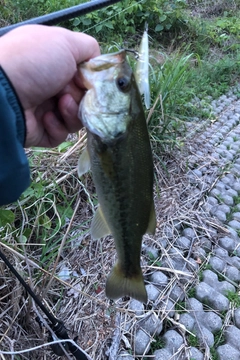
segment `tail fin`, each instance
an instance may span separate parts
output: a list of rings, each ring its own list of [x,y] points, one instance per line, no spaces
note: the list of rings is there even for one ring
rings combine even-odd
[[[144,283],[142,273],[139,267],[139,273],[133,277],[125,277],[118,263],[116,263],[107,279],[106,288],[106,294],[108,298],[115,300],[124,296],[130,296],[141,302],[146,303],[147,301],[147,294]]]

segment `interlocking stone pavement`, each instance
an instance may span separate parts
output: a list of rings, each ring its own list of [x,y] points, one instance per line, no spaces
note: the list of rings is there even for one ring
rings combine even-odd
[[[171,273],[161,272],[161,267],[150,275],[147,290],[149,298],[153,305],[153,314],[158,313],[159,317],[152,318],[141,309],[136,304],[136,310],[141,316],[138,329],[135,335],[135,356],[140,359],[148,359],[140,354],[147,354],[151,347],[151,339],[161,337],[162,341],[161,348],[155,350],[150,356],[155,360],[167,359],[182,360],[205,360],[213,358],[213,348],[215,358],[222,360],[240,360],[240,300],[239,295],[240,271],[240,101],[235,94],[234,90],[212,102],[212,110],[216,117],[215,121],[199,127],[199,133],[194,135],[194,142],[188,160],[189,169],[186,175],[193,193],[197,195],[203,191],[204,197],[200,210],[211,220],[216,221],[219,227],[209,226],[209,236],[199,234],[191,225],[182,229],[180,223],[175,219],[173,223],[178,234],[174,241],[174,245],[168,251],[168,255],[162,257],[161,264],[162,268],[170,268],[184,272],[185,275],[178,274],[178,281],[172,285],[167,301],[162,294],[163,289],[167,287],[171,280]],[[197,275],[197,280],[192,287],[193,291],[191,296],[186,297],[184,286],[192,283],[193,275]],[[164,313],[168,313],[168,319],[172,321],[172,327],[165,329],[162,317]],[[172,230],[166,226],[165,233],[169,239],[175,239]],[[175,304],[185,302],[181,314],[177,310]],[[189,335],[196,338],[196,344],[186,343]],[[119,354],[118,360],[135,358],[136,357]],[[163,238],[162,247],[167,248]],[[158,256],[155,248],[151,252]],[[190,256],[185,260],[190,248]]]

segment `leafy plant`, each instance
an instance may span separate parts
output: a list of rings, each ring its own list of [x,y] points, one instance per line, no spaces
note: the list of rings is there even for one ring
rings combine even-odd
[[[86,15],[85,17],[75,18],[72,22],[72,26],[77,30],[86,31],[93,35],[101,34],[101,40],[105,40],[114,34],[116,35],[116,29],[121,35],[128,34],[135,34],[139,29],[142,33],[146,20],[149,26],[150,32],[153,31],[157,32],[168,31],[174,27],[180,26],[183,22],[183,10],[186,6],[186,1],[184,0],[171,1],[163,0],[155,1],[157,0],[144,0],[140,1],[134,0],[124,0],[119,3],[108,7],[103,10],[99,10]],[[107,30],[108,31],[104,33],[103,30]]]

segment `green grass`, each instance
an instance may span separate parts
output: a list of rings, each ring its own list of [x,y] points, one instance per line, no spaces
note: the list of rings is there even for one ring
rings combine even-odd
[[[199,348],[200,344],[198,339],[196,335],[192,334],[189,334],[187,337],[187,341],[189,346]]]
[[[239,292],[228,291],[226,294],[226,296],[228,299],[232,304],[235,308],[236,308],[240,307],[240,297],[238,293]]]
[[[151,342],[150,354],[154,354],[155,351],[161,349],[165,347],[165,343],[164,339],[160,336],[156,336],[154,339],[155,340]]]

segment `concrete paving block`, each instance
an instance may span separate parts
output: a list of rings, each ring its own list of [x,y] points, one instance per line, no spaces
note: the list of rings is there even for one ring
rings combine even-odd
[[[173,219],[173,224],[176,230],[180,231],[181,229],[182,231],[182,224],[181,220],[176,220],[178,219],[174,220]]]
[[[189,351],[190,360],[191,359],[198,360],[202,360],[204,359],[204,355],[201,352],[201,351],[194,347],[191,347]]]
[[[187,267],[191,272],[193,271],[197,271],[199,268],[199,264],[192,258],[190,258],[187,263]]]
[[[193,255],[195,259],[199,258],[203,260],[207,259],[206,258],[206,251],[202,248],[198,247],[193,250]]]
[[[153,258],[154,260],[158,258],[159,254],[159,250],[152,246],[147,246],[144,248],[146,255],[147,253],[149,257],[150,255],[152,260]],[[159,238],[159,244],[160,242],[162,247],[162,243]]]
[[[195,232],[192,228],[188,227],[184,229],[183,230],[182,235],[190,239],[192,239],[196,237],[196,233]]]
[[[194,332],[199,340],[201,344],[205,344],[205,343],[210,347],[212,347],[214,344],[214,337],[211,331],[209,331],[206,327],[201,324],[195,324],[194,328]]]
[[[184,301],[182,300],[186,297],[185,296],[183,289],[177,285],[175,285],[172,290],[170,294],[170,299],[177,302],[178,301]]]
[[[225,192],[226,188],[226,184],[223,182],[219,180],[220,181],[217,181],[216,185],[215,183],[215,188],[219,190],[221,193]]]
[[[181,314],[179,319],[179,323],[180,323],[185,326],[187,330],[192,331],[192,328],[193,330],[195,324],[195,320],[193,316],[192,316],[188,313],[183,313],[185,314]]]
[[[218,278],[217,274],[210,270],[204,270],[202,274],[203,278],[203,281],[214,288],[214,290],[217,286],[218,282]]]
[[[229,226],[227,226],[227,230],[228,230],[230,234],[229,236],[233,238],[231,239],[238,240],[239,240],[239,237],[237,231],[233,228]]]
[[[225,268],[226,262],[218,257],[216,256],[214,256],[210,258],[209,263],[211,265],[214,270],[221,272],[223,272],[224,268]]]
[[[142,303],[139,301],[132,298],[129,303],[128,308],[130,310],[134,312],[136,316],[140,316],[144,314],[144,307],[143,303]]]
[[[240,192],[240,182],[239,181],[235,181],[233,185],[232,185],[234,190],[238,192]]]
[[[239,270],[240,270],[240,258],[237,256],[235,256],[231,258],[231,262],[233,266]]]
[[[235,326],[232,325],[227,328],[225,332],[225,336],[226,342],[236,349],[240,352],[240,329],[239,329]]]
[[[184,342],[182,337],[177,331],[173,330],[168,330],[162,337],[165,342],[165,348],[172,354],[178,350],[183,343]]]
[[[200,240],[201,246],[205,251],[210,251],[212,248],[212,243],[208,238],[204,237],[203,236]]]
[[[230,282],[226,281],[221,281],[220,283],[219,281],[216,287],[216,290],[220,293],[224,295],[225,295],[229,292],[235,292],[236,290],[234,286]]]
[[[207,203],[212,206],[218,205],[218,201],[215,197],[211,196],[209,196],[206,200]]]
[[[223,202],[227,205],[231,206],[234,205],[234,201],[232,196],[224,194],[221,194],[221,198]]]
[[[239,308],[235,310],[234,313],[234,320],[235,324],[239,329],[240,327],[240,308]]]
[[[165,315],[166,313],[169,317],[173,317],[175,314],[175,307],[174,302],[173,302],[168,298],[166,301],[164,300],[161,301],[160,304],[156,305],[159,307],[157,308],[162,310]]]
[[[235,163],[233,166],[232,170],[233,174],[239,175],[240,173],[240,165]]]
[[[237,197],[238,196],[238,192],[235,190],[231,188],[230,189],[226,191],[226,194],[232,197]]]
[[[226,236],[220,239],[219,240],[219,245],[225,249],[226,250],[232,252],[235,248],[235,243],[234,239],[230,238],[232,237]]]
[[[156,288],[153,284],[147,284],[146,287],[146,289],[148,297],[149,300],[154,301],[157,299],[160,294],[160,290]]]
[[[228,174],[224,177],[228,179],[228,185],[232,186],[234,184],[235,180],[236,180],[234,175],[230,173]]]
[[[139,329],[136,333],[135,337],[134,350],[136,355],[141,355],[148,352],[150,348],[150,342],[151,336],[141,329]]]
[[[217,210],[214,215],[215,215],[215,216],[218,220],[222,222],[226,222],[227,218],[225,213],[223,211]]]
[[[210,306],[215,310],[221,311],[225,311],[228,310],[229,306],[229,301],[226,297],[215,290],[209,285],[204,282],[202,282],[197,285],[196,290],[196,297],[198,300],[208,304]]]
[[[212,197],[216,197],[220,195],[221,193],[218,189],[214,188],[213,188],[210,193],[210,194]]]
[[[228,176],[224,176],[221,180],[223,183],[228,185],[233,186],[234,182],[235,182],[235,178],[231,178]]]
[[[240,272],[236,267],[232,266],[227,266],[225,274],[229,279],[237,283],[239,283],[240,281]]]
[[[225,204],[220,204],[222,205],[218,205],[218,210],[222,211],[226,214],[230,213],[231,210],[229,206]]]
[[[155,271],[155,273],[154,271],[150,277],[152,283],[159,286],[166,286],[168,282],[169,279],[168,278],[163,272],[159,271]]]
[[[172,267],[176,270],[182,270],[184,268],[185,262],[184,258],[177,257],[176,259],[175,257],[175,259],[171,261],[172,265]]]
[[[139,320],[138,322],[138,326],[140,326],[142,330],[143,330],[147,331],[145,332],[151,335],[155,335],[153,334],[159,335],[162,330],[162,322],[158,317],[155,312],[151,312],[146,313],[143,319]]]
[[[222,248],[223,247],[217,247],[219,248],[215,248],[214,251],[215,255],[222,259],[226,259],[227,261],[228,256],[228,252],[227,250]]]
[[[171,353],[166,349],[159,349],[161,350],[156,350],[154,353],[154,360],[163,360],[172,359],[172,353]]]
[[[184,236],[180,236],[179,239],[178,237],[175,243],[175,245],[181,249],[182,250],[184,250],[189,249],[189,248],[191,244],[191,240],[188,240],[190,239]]]
[[[201,323],[205,325],[204,326],[214,334],[215,333],[221,329],[222,325],[222,321],[220,316],[219,316],[215,313],[211,311],[209,312],[204,312],[203,317]]]
[[[218,205],[213,205],[209,210],[209,211],[212,216],[216,216],[215,215],[218,210],[219,205],[217,204]]]
[[[236,212],[232,214],[233,221],[234,220],[235,220],[239,222],[240,222],[240,212]]]
[[[229,226],[233,228],[234,229],[239,230],[240,228],[240,222],[236,220],[233,220],[229,222],[228,225]]]
[[[200,316],[202,311],[203,313],[203,307],[202,303],[195,298],[192,298],[188,299],[188,300],[186,304],[186,309],[187,309],[193,312],[194,311],[197,315],[199,312]]]
[[[218,347],[216,351],[217,351],[217,353],[219,360],[239,360],[240,358],[240,352],[238,351],[234,348],[228,344],[226,344]]]

